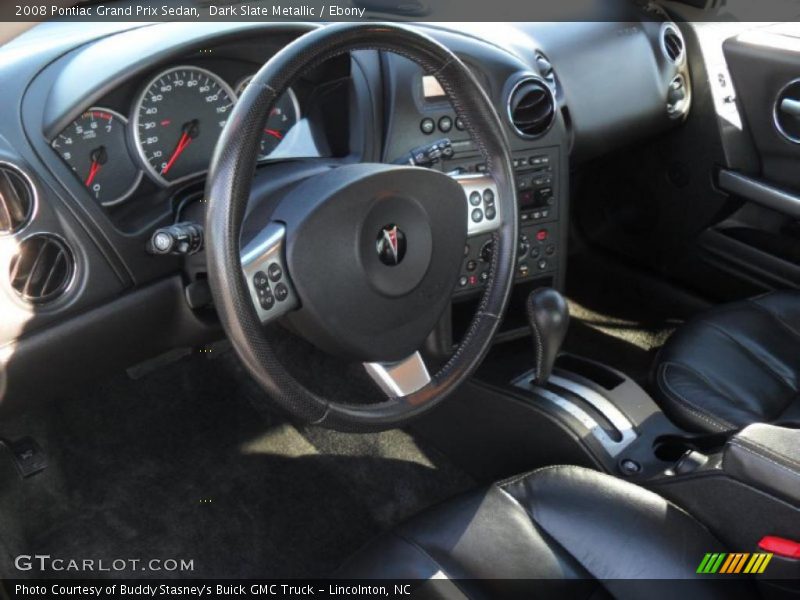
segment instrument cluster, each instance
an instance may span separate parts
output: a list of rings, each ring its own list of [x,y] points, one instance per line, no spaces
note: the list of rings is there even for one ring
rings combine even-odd
[[[118,205],[134,195],[145,176],[163,189],[203,174],[208,169],[215,146],[237,100],[254,77],[252,73],[231,84],[211,70],[191,65],[179,65],[165,69],[149,79],[140,87],[127,116],[107,106],[91,106],[54,138],[50,144],[84,185],[91,196],[104,206]],[[276,103],[261,133],[259,159],[318,156],[307,121],[303,117],[296,93],[290,88]]]

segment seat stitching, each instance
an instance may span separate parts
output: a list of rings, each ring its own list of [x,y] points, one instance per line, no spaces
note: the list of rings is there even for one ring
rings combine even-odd
[[[729,399],[735,406],[744,411],[755,414],[755,416],[761,417],[761,415],[757,414],[753,409],[736,396],[731,393],[725,391],[716,385],[706,376],[696,369],[684,363],[678,363],[672,362],[671,364],[678,368],[683,368],[691,374],[699,379],[714,392]],[[717,417],[721,420],[725,419],[722,417]]]
[[[738,441],[734,440],[730,442],[731,445],[739,448],[743,451],[772,464],[780,469],[789,473],[793,476],[797,476],[799,472],[774,460],[752,448],[747,447]]]
[[[657,382],[661,382],[665,388],[668,395],[681,404],[683,409],[688,411],[697,417],[718,429],[724,431],[728,429],[734,429],[737,427],[725,419],[707,412],[684,397],[672,387],[667,378],[667,370],[670,366],[677,367],[683,366],[668,362],[660,366],[657,378]],[[692,369],[686,369],[688,370],[693,373]]]
[[[445,576],[451,582],[462,592],[467,599],[471,597],[464,591],[456,579],[453,579],[441,563],[437,560],[424,548],[415,541],[396,531],[392,531],[392,535],[403,541],[413,548],[433,563],[434,566],[438,568]]]
[[[748,438],[742,438],[741,436],[734,440],[742,444],[744,444],[754,449],[760,450],[764,454],[770,456],[777,460],[781,461],[782,460],[799,468],[800,470],[800,462],[799,462],[788,456],[782,454],[774,450]]]
[[[496,486],[501,487],[505,492],[505,487],[513,484],[529,476],[542,472],[567,468],[570,467],[567,465],[548,465],[548,466],[536,468],[519,475],[516,475],[495,483]]]
[[[534,318],[534,310],[530,302],[526,302],[526,311],[530,325],[534,335],[534,340],[536,348],[536,360],[534,376],[535,380],[539,381],[541,374],[541,370],[543,359],[543,345],[541,333],[539,330],[537,319]]]
[[[773,369],[767,361],[757,355],[729,332],[723,328],[711,322],[708,322],[704,325],[717,331],[734,342],[739,347],[749,356],[753,358],[758,364],[762,365],[765,369],[793,392],[798,392],[794,385],[786,379],[778,372]]]
[[[757,309],[765,313],[776,321],[796,338],[800,341],[800,333],[780,316],[765,306],[760,304],[753,299],[748,299],[748,302]]]

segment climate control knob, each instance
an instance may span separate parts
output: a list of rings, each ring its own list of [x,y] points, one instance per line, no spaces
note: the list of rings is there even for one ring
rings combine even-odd
[[[492,259],[493,255],[493,245],[492,241],[487,241],[481,248],[479,255],[481,261],[485,263],[490,263]]]
[[[518,257],[518,262],[523,262],[526,258],[531,246],[529,238],[526,234],[521,234],[519,238]]]

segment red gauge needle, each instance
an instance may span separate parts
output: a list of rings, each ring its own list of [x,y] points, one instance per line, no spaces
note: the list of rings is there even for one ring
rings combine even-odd
[[[279,140],[283,140],[283,136],[279,131],[272,129],[265,129],[264,132],[265,133],[274,137]]]
[[[169,160],[165,166],[162,170],[161,174],[163,175],[167,173],[181,154],[189,144],[192,139],[188,134],[189,133],[184,132],[181,137],[174,151]]]
[[[95,178],[101,167],[100,163],[96,160],[94,160],[91,165],[89,173],[85,181],[85,186],[90,187]]]
[[[84,184],[88,187],[91,186],[101,168],[107,162],[107,153],[105,147],[101,146],[93,151],[90,156],[91,162],[90,170]]]
[[[183,128],[183,132],[176,147],[167,163],[162,170],[160,174],[164,175],[169,171],[179,157],[192,141],[199,134],[196,120],[185,124]]]

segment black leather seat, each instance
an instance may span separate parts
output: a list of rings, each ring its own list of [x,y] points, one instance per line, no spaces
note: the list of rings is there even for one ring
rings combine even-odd
[[[676,423],[692,431],[705,432],[720,432],[740,429],[754,422],[765,422],[789,425],[800,423],[800,292],[776,292],[748,300],[724,305],[714,309],[687,323],[669,339],[659,355],[654,373],[654,383],[661,406]]]
[[[695,572],[706,553],[723,550],[722,544],[692,516],[656,494],[620,479],[576,466],[549,467],[493,485],[486,490],[458,498],[422,514],[364,548],[344,567],[342,577],[429,580],[416,597],[478,598],[539,597],[557,593],[564,598],[675,598],[675,585],[693,598],[749,597],[753,591],[740,579],[734,589],[715,579],[696,577]],[[653,579],[678,580],[669,585]]]

